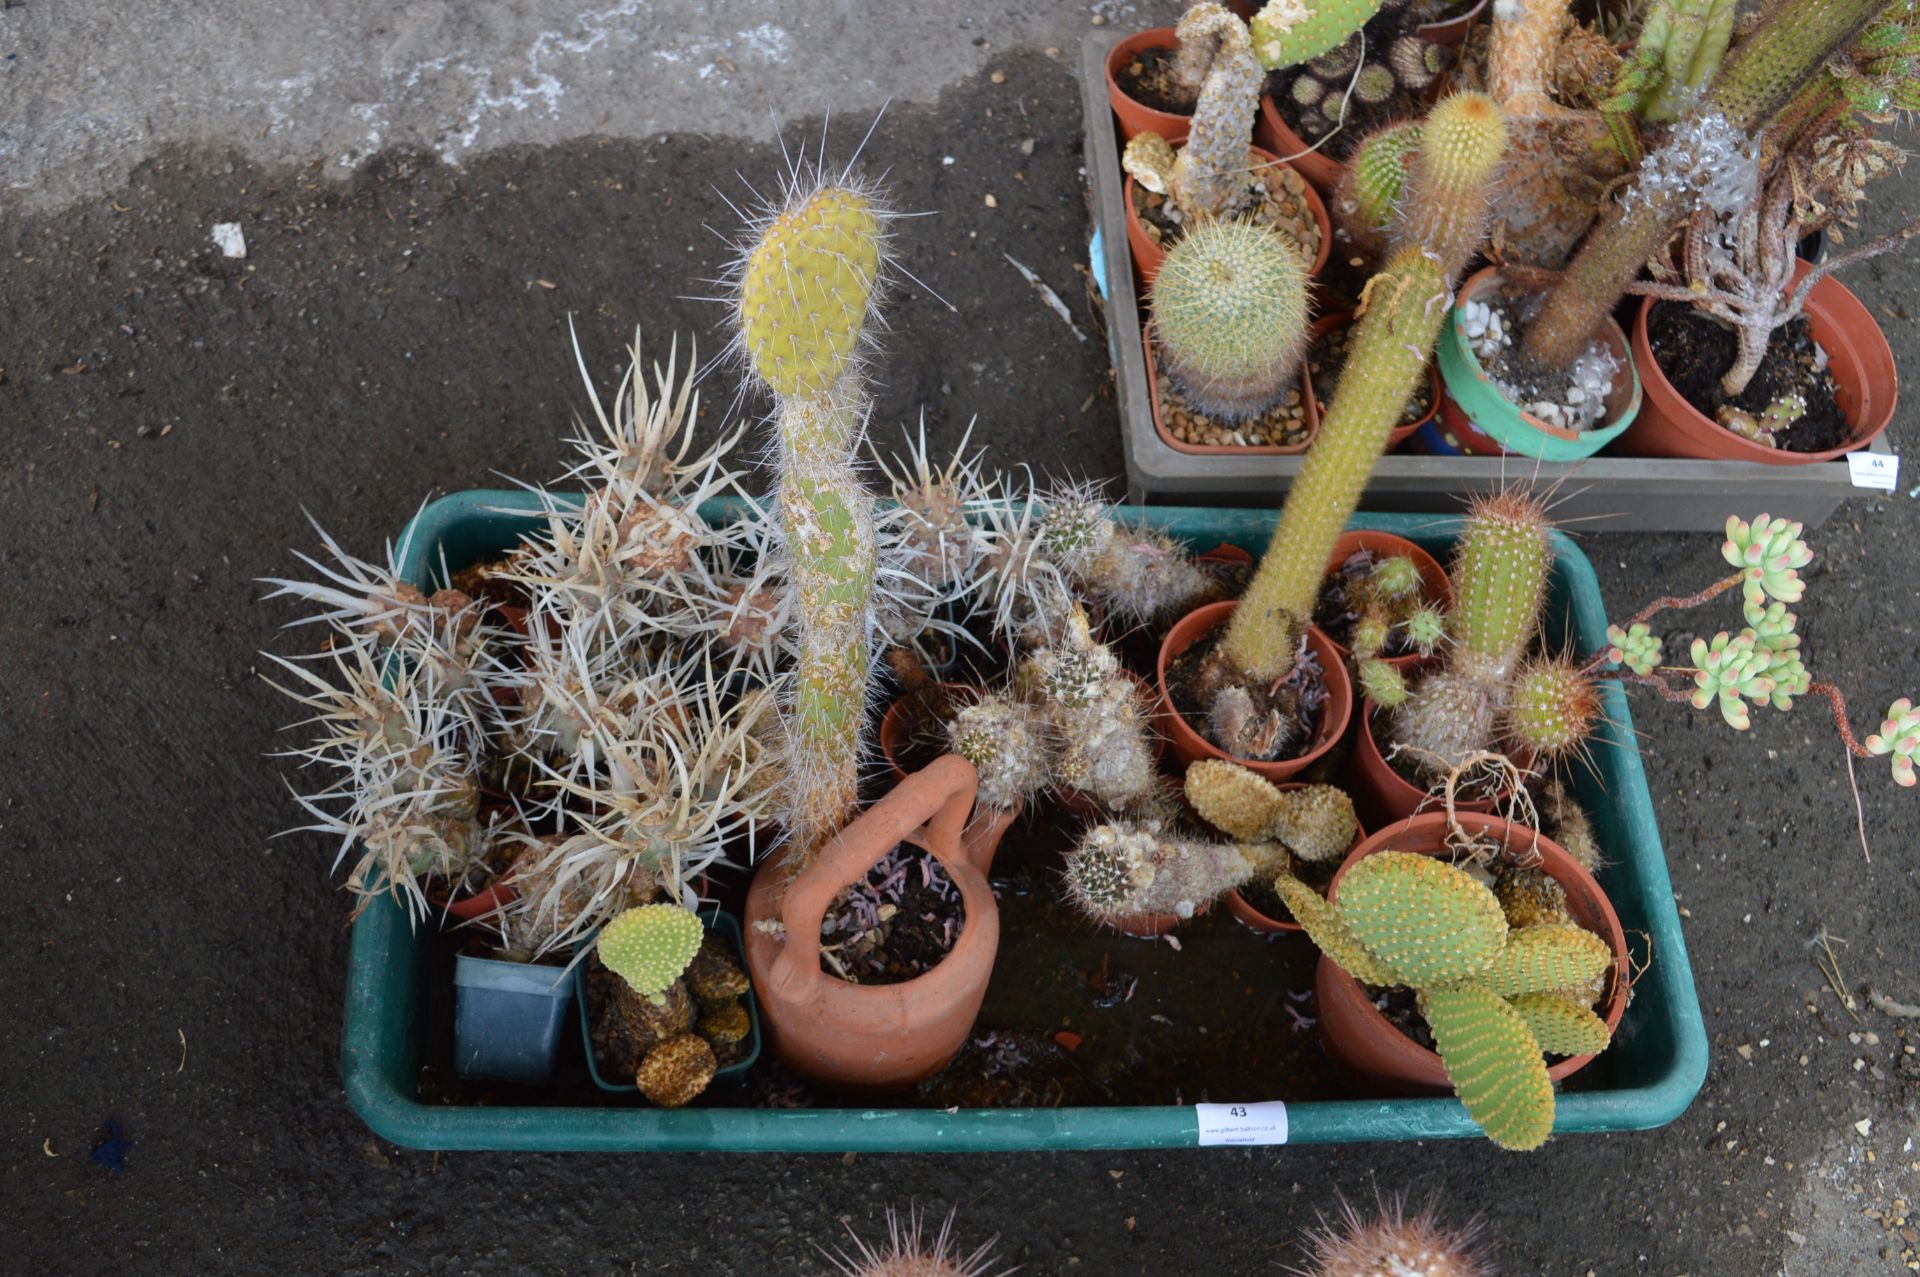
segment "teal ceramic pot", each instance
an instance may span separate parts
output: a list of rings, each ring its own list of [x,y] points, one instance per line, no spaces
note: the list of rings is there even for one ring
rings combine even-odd
[[[1577,432],[1550,425],[1520,410],[1494,386],[1475,355],[1462,328],[1462,306],[1479,295],[1499,289],[1500,275],[1490,267],[1471,276],[1459,291],[1458,300],[1437,340],[1436,361],[1444,387],[1439,420],[1427,428],[1439,436],[1425,441],[1432,450],[1480,455],[1517,454],[1555,462],[1576,461],[1593,455],[1625,431],[1640,410],[1641,388],[1626,336],[1612,318],[1605,319],[1600,335],[1619,359],[1622,370],[1607,398],[1604,425]]]

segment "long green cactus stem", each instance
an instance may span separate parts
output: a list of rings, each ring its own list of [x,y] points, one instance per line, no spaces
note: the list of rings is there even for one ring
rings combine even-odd
[[[856,808],[870,658],[873,589],[877,566],[873,497],[859,477],[856,455],[868,402],[856,360],[881,273],[882,221],[871,195],[830,184],[795,199],[765,224],[741,274],[741,333],[752,369],[774,393],[780,464],[780,504],[800,627],[794,689],[785,711],[791,791],[788,828],[801,863],[837,832]]]
[[[1837,49],[1843,48],[1866,23],[1889,6],[1888,0],[1782,0],[1727,58],[1709,90],[1660,149],[1648,155],[1614,215],[1589,236],[1523,336],[1524,353],[1543,368],[1567,368],[1585,351],[1595,331],[1644,264],[1655,256],[1712,185],[1728,188],[1709,197],[1736,207],[1750,194],[1751,183],[1738,181],[1741,155]]]
[[[1487,219],[1487,189],[1506,142],[1501,110],[1484,94],[1464,93],[1443,100],[1429,115],[1409,182],[1406,207],[1395,226],[1391,253],[1383,269],[1367,284],[1338,393],[1287,499],[1269,548],[1234,617],[1222,647],[1223,657],[1256,679],[1276,680],[1291,671],[1298,637],[1308,625],[1329,556],[1426,365],[1461,271],[1483,241]]]
[[[1188,140],[1173,163],[1172,194],[1185,213],[1196,218],[1213,217],[1234,210],[1248,187],[1248,148],[1264,79],[1245,24],[1221,4],[1205,0],[1186,11],[1175,29],[1180,45],[1174,68],[1177,77],[1200,85]]]

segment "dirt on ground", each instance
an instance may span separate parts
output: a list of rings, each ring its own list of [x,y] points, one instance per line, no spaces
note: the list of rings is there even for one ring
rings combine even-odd
[[[1909,1204],[1920,1198],[1915,1022],[1886,1013],[1865,992],[1920,1002],[1914,802],[1875,761],[1858,775],[1873,860],[1859,846],[1844,760],[1817,701],[1735,736],[1716,716],[1641,698],[1633,708],[1690,947],[1653,961],[1691,964],[1712,1044],[1704,1090],[1675,1123],[1647,1133],[1564,1137],[1525,1157],[1480,1142],[975,1156],[564,1156],[410,1152],[376,1137],[347,1106],[338,1072],[349,900],[327,882],[334,849],[315,835],[272,836],[300,821],[274,757],[289,705],[257,677],[296,611],[259,597],[315,540],[309,514],[357,553],[372,554],[433,494],[562,473],[560,437],[585,401],[567,341],[569,316],[603,396],[636,324],[654,355],[722,352],[714,294],[734,197],[779,172],[777,150],[678,136],[494,152],[458,170],[417,154],[383,153],[342,182],[308,169],[263,171],[214,152],[169,151],[101,201],[0,224],[1,579],[0,698],[8,731],[0,798],[9,887],[0,904],[7,1148],[0,1188],[10,1266],[26,1273],[819,1273],[844,1217],[874,1236],[884,1206],[959,1207],[963,1242],[1001,1233],[1003,1258],[1030,1273],[1266,1273],[1303,1259],[1292,1238],[1340,1201],[1442,1193],[1454,1218],[1478,1215],[1505,1274],[1886,1273],[1911,1264]],[[1018,92],[980,82],[882,120],[864,155],[906,208],[939,213],[900,224],[904,264],[933,291],[903,290],[878,365],[878,439],[925,414],[930,437],[950,447],[969,425],[1003,463],[1113,479],[1122,467],[1103,338],[1084,300],[1085,221],[1075,89],[1063,62],[1034,55],[996,63]],[[1858,720],[1920,688],[1911,554],[1920,520],[1909,474],[1895,496],[1860,496],[1817,533],[1802,627],[1811,665],[1853,690]],[[1715,538],[1615,534],[1578,528],[1614,608],[1722,574]],[[1853,272],[1907,367],[1916,367],[1914,266],[1889,260]],[[1002,256],[1014,255],[1061,294],[1090,339],[1081,343]],[[708,426],[727,419],[734,380],[722,372],[703,403]],[[225,258],[210,237],[223,221],[243,227],[247,258]],[[1823,975],[1807,942],[1825,928],[1841,970]],[[844,159],[866,121],[835,123],[832,155]],[[1915,440],[1904,411],[1894,445]]]

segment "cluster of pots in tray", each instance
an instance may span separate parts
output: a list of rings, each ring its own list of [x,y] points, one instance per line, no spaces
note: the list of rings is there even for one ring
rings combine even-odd
[[[1760,444],[1728,430],[1694,407],[1666,378],[1648,342],[1647,325],[1655,300],[1642,298],[1633,309],[1630,332],[1609,317],[1597,336],[1620,366],[1601,422],[1588,430],[1569,430],[1525,412],[1495,388],[1461,328],[1463,303],[1497,294],[1502,283],[1498,270],[1488,267],[1465,280],[1436,349],[1431,411],[1396,432],[1390,445],[1436,455],[1525,456],[1556,462],[1579,461],[1618,441],[1617,452],[1642,457],[1745,461],[1773,465],[1801,465],[1829,461],[1869,445],[1891,425],[1899,386],[1891,350],[1876,320],[1855,294],[1829,275],[1812,287],[1804,309],[1814,341],[1826,352],[1849,435],[1838,447],[1801,453]],[[1333,238],[1325,206],[1344,174],[1345,164],[1309,146],[1288,125],[1270,97],[1263,95],[1250,154],[1255,163],[1294,169],[1305,181],[1308,202],[1322,233],[1310,273],[1317,279],[1326,267]],[[1176,47],[1174,27],[1139,32],[1115,45],[1107,60],[1107,92],[1123,141],[1152,130],[1178,145],[1188,134],[1190,117],[1149,108],[1126,94],[1114,72],[1143,49]],[[1176,439],[1162,419],[1151,325],[1144,338],[1156,430],[1166,445],[1185,454],[1301,454],[1311,445],[1330,386],[1313,387],[1305,372],[1307,427],[1306,439],[1290,446],[1198,444]],[[1133,178],[1126,178],[1127,233],[1139,287],[1150,285],[1165,252],[1146,231],[1136,211]],[[1485,5],[1420,30],[1433,43],[1458,43]],[[1328,327],[1350,323],[1352,315],[1342,311],[1319,321]],[[1802,261],[1792,277],[1797,282],[1809,267]]]
[[[973,810],[975,778],[963,760],[948,754],[913,772],[909,746],[931,728],[905,698],[887,712],[881,743],[898,781],[893,790],[838,836],[809,868],[792,880],[778,859],[760,868],[748,899],[747,951],[769,1044],[796,1071],[849,1093],[884,1094],[913,1085],[938,1071],[963,1046],[987,990],[1000,929],[988,875],[1000,839],[1019,813]],[[849,985],[821,971],[817,943],[821,913],[836,892],[859,879],[902,840],[927,850],[946,868],[967,902],[966,925],[952,952],[927,974],[905,983],[876,987]],[[1312,739],[1296,757],[1270,762],[1234,761],[1286,789],[1333,777],[1351,793],[1364,822],[1329,888],[1330,900],[1355,862],[1383,850],[1444,855],[1450,819],[1387,763],[1347,671],[1348,651],[1315,625],[1307,637],[1324,673],[1326,695]],[[1322,955],[1315,978],[1320,1028],[1330,1054],[1347,1072],[1389,1095],[1447,1094],[1452,1089],[1437,1054],[1406,1036],[1347,972]],[[1614,978],[1598,1013],[1612,1031],[1626,1008],[1629,971],[1624,931],[1602,888],[1581,864],[1552,840],[1491,813],[1492,801],[1459,801],[1453,818],[1464,830],[1505,846],[1519,847],[1566,891],[1569,910],[1578,923],[1606,940],[1614,953]],[[1237,604],[1227,601],[1201,606],[1172,624],[1160,642],[1150,693],[1176,774],[1198,759],[1229,757],[1196,731],[1174,706],[1167,679],[1171,662],[1226,623]],[[1330,574],[1357,551],[1412,559],[1429,602],[1450,603],[1452,588],[1442,566],[1413,542],[1382,532],[1350,531],[1341,536],[1326,568]],[[1264,934],[1301,932],[1297,922],[1269,917],[1236,891],[1223,904],[1248,930]],[[1130,920],[1121,933],[1154,938],[1172,931],[1181,919],[1159,915]],[[1559,1059],[1548,1070],[1556,1082],[1585,1066],[1591,1055]],[[1057,801],[1073,815],[1097,820],[1097,810],[1069,793]],[[1250,562],[1244,551],[1224,546],[1202,557]],[[943,690],[963,704],[975,689],[954,683]],[[1424,659],[1411,654],[1385,659],[1407,669]],[[769,919],[780,922],[785,941],[773,939]]]

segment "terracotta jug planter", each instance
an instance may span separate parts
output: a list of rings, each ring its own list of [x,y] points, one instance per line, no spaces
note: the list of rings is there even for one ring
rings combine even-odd
[[[1152,108],[1129,96],[1118,83],[1117,72],[1143,50],[1156,48],[1175,49],[1178,45],[1174,26],[1146,30],[1119,42],[1109,52],[1105,66],[1105,77],[1110,104],[1117,121],[1123,144],[1142,132],[1155,132],[1171,140],[1185,136],[1191,126],[1191,113],[1177,114]]]
[[[1250,903],[1236,888],[1225,896],[1227,910],[1236,920],[1257,933],[1268,934],[1297,933],[1304,929],[1292,919],[1281,920],[1267,915]],[[1367,837],[1364,826],[1356,822],[1356,832],[1349,851],[1359,846]],[[1276,786],[1283,791],[1304,788],[1302,783],[1286,782]]]
[[[1143,344],[1154,430],[1162,442],[1172,450],[1190,455],[1225,456],[1303,455],[1317,434],[1319,421],[1303,362],[1300,376],[1300,391],[1307,434],[1301,443],[1290,445],[1256,444],[1194,444],[1177,439],[1165,420],[1161,405],[1160,380],[1154,325],[1150,320],[1143,328]]]
[[[969,825],[977,781],[973,766],[958,755],[947,755],[903,781],[839,833],[797,877],[788,872],[784,849],[762,865],[749,889],[745,916],[748,965],[771,1048],[789,1068],[813,1081],[858,1094],[886,1094],[908,1088],[942,1069],[964,1045],[986,991],[999,943],[999,913],[986,876],[1000,839],[1018,812],[983,813]],[[861,879],[903,841],[936,858],[961,894],[966,918],[959,938],[939,965],[915,979],[892,985],[854,985],[828,974],[820,966],[820,928],[825,912],[838,892]],[[784,926],[784,940],[769,935],[761,924],[776,919]]]
[[[1667,381],[1650,346],[1647,324],[1655,300],[1643,299],[1632,329],[1632,353],[1645,387],[1645,403],[1636,424],[1620,440],[1620,450],[1634,455],[1748,461],[1771,465],[1800,465],[1829,461],[1868,445],[1889,427],[1897,403],[1898,383],[1892,353],[1877,321],[1853,293],[1830,275],[1812,287],[1804,308],[1815,341],[1827,352],[1841,410],[1851,428],[1847,443],[1819,452],[1796,452],[1764,446],[1733,433],[1699,411]],[[1796,265],[1793,278],[1797,282],[1809,268],[1804,260]]]
[[[1315,987],[1320,1030],[1329,1053],[1343,1066],[1367,1077],[1382,1089],[1399,1094],[1448,1093],[1452,1089],[1438,1054],[1415,1043],[1385,1017],[1355,978],[1323,955],[1316,970]],[[1460,826],[1520,849],[1538,849],[1540,867],[1566,890],[1568,910],[1579,924],[1604,938],[1614,954],[1613,981],[1605,1004],[1595,1010],[1612,1032],[1618,1027],[1628,1000],[1630,977],[1625,937],[1614,908],[1592,875],[1555,842],[1501,818],[1476,814],[1459,814]],[[1444,844],[1448,821],[1444,813],[1432,813],[1388,826],[1367,839],[1349,855],[1334,879],[1328,898],[1337,901],[1341,879],[1357,861],[1380,850],[1391,850],[1442,857],[1450,855]],[[1550,1066],[1548,1075],[1557,1082],[1580,1070],[1595,1057],[1586,1055],[1567,1057]]]
[[[1167,680],[1169,668],[1182,653],[1228,621],[1238,603],[1230,600],[1207,605],[1187,614],[1170,629],[1159,650],[1156,666],[1156,689],[1161,728],[1177,761],[1184,767],[1202,758],[1224,759],[1238,763],[1271,781],[1288,780],[1322,760],[1344,734],[1352,711],[1353,689],[1345,664],[1332,643],[1317,627],[1308,627],[1308,644],[1319,660],[1324,676],[1326,698],[1308,748],[1297,757],[1275,761],[1259,761],[1235,758],[1213,744],[1185,720],[1172,701]]]
[[[1140,288],[1143,293],[1151,284],[1165,258],[1166,250],[1149,236],[1135,205],[1136,181],[1130,174],[1124,184],[1123,201],[1126,212],[1128,242]],[[1302,186],[1302,196],[1320,232],[1320,243],[1308,266],[1309,277],[1318,277],[1328,261],[1332,245],[1331,223],[1321,194],[1310,180]],[[1298,165],[1283,163],[1272,153],[1257,147],[1249,147],[1249,167],[1265,166],[1298,169]],[[1183,129],[1178,137],[1167,138],[1177,152],[1184,145],[1186,134]]]
[[[1419,419],[1393,429],[1389,434],[1388,452],[1395,450],[1436,417],[1442,396],[1442,385],[1437,368],[1429,361],[1427,372],[1429,386],[1428,409]],[[1334,379],[1329,378],[1323,383],[1315,378],[1309,361],[1303,362],[1302,375],[1306,385],[1310,416],[1316,432],[1319,423],[1325,415],[1335,389]],[[1328,333],[1350,326],[1355,318],[1352,312],[1344,310],[1326,315],[1316,321],[1310,330],[1309,351],[1312,344]]]
[[[1377,561],[1392,557],[1405,557],[1413,562],[1420,578],[1422,599],[1426,602],[1437,605],[1444,611],[1452,609],[1453,597],[1450,580],[1444,568],[1430,554],[1413,542],[1389,533],[1367,530],[1349,530],[1339,535],[1327,565],[1326,576],[1332,576],[1351,555],[1362,550],[1371,552]],[[1416,652],[1382,659],[1385,664],[1408,674],[1427,660]],[[1351,650],[1329,636],[1329,642],[1343,662],[1351,659]]]

